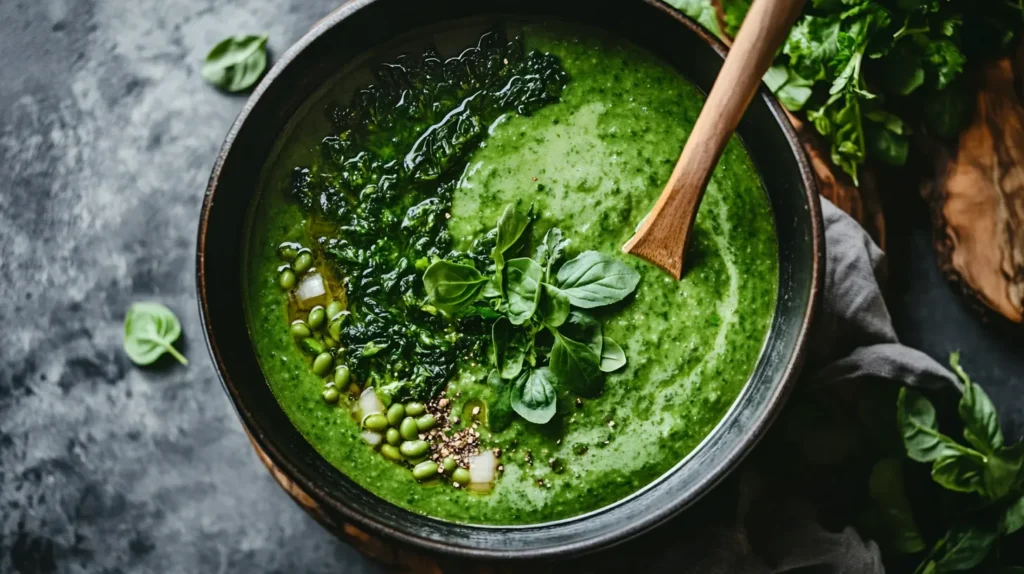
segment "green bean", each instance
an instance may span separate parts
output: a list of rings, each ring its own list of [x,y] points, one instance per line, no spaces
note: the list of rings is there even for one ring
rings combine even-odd
[[[310,337],[312,333],[307,324],[300,319],[292,322],[290,326],[290,331],[293,337],[300,339]]]
[[[422,403],[416,402],[409,402],[406,406],[406,413],[411,416],[417,416],[421,415],[425,412],[425,408]]]
[[[468,484],[470,480],[470,474],[467,468],[459,467],[452,472],[451,477],[452,481],[460,486],[464,486]]]
[[[407,458],[415,458],[425,455],[429,449],[429,444],[423,440],[408,440],[400,444],[399,448],[402,455]]]
[[[411,470],[414,478],[421,481],[436,477],[438,466],[436,462],[427,460],[418,464]]]
[[[442,463],[442,467],[445,473],[450,474],[457,468],[457,464],[454,457],[448,456],[443,459]]]
[[[416,423],[417,427],[420,432],[425,432],[433,428],[436,424],[436,420],[434,416],[430,414],[426,414],[416,419]]]
[[[316,356],[313,362],[312,370],[316,375],[323,376],[330,370],[333,358],[329,352],[322,352]]]
[[[349,368],[345,365],[339,365],[335,368],[334,377],[334,381],[336,385],[340,387],[344,387],[348,385],[350,378],[350,372]]]
[[[387,412],[387,418],[390,425],[397,427],[403,421],[405,414],[405,409],[403,404],[399,403],[394,403],[389,408]]]
[[[393,446],[397,446],[403,441],[398,430],[394,428],[390,428],[386,430],[385,438],[387,443]]]
[[[321,396],[324,401],[330,404],[336,403],[340,397],[340,393],[337,388],[333,386],[328,386],[330,387],[325,388]]]
[[[299,346],[306,354],[315,356],[324,353],[326,349],[322,342],[321,342],[311,337],[300,340]]]
[[[313,261],[312,253],[308,250],[301,250],[298,254],[293,264],[293,267],[296,273],[304,273],[312,267]]]
[[[299,252],[298,244],[288,242],[280,244],[277,249],[277,254],[279,258],[285,261],[290,262],[294,261]]]
[[[387,428],[387,419],[383,414],[377,413],[366,416],[363,420],[363,427],[369,430],[377,432],[382,431]]]
[[[335,319],[344,309],[343,305],[339,301],[335,300],[331,300],[326,309],[327,319]]]
[[[380,451],[383,456],[388,459],[397,462],[402,460],[403,458],[398,448],[390,444],[385,444],[381,446]]]
[[[400,424],[399,429],[401,437],[406,440],[414,440],[418,438],[419,430],[415,420],[411,417],[405,417]]]
[[[312,308],[309,313],[307,320],[309,326],[313,329],[319,329],[324,324],[326,317],[326,313],[323,307],[318,305]]]
[[[297,281],[297,277],[294,271],[291,269],[286,268],[279,274],[278,283],[281,288],[285,290],[290,290],[295,287]]]

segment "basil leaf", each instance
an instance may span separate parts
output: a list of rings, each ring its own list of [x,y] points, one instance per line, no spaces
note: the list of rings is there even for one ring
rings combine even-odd
[[[569,239],[564,238],[563,233],[559,228],[553,227],[547,231],[541,243],[537,248],[534,259],[545,269],[545,281],[550,281],[551,269],[556,265],[560,264],[564,256],[564,252],[570,243]]]
[[[900,390],[897,403],[898,423],[908,457],[918,462],[932,462],[941,458],[961,454],[965,449],[950,438],[938,432],[938,428],[935,409],[929,400],[916,391],[904,388]]]
[[[612,257],[593,251],[586,251],[562,265],[557,274],[557,286],[564,291],[569,298],[572,305],[583,308],[594,308],[618,302],[634,291],[640,279],[639,273],[631,267]]]
[[[963,394],[958,406],[958,413],[964,424],[964,438],[977,449],[985,453],[991,453],[1004,446],[1004,437],[1000,427],[998,414],[993,404],[985,392],[971,381],[969,377],[961,367],[959,361],[959,352],[955,352],[950,355],[950,364],[955,373],[961,378],[964,384]]]
[[[881,545],[901,553],[911,554],[923,551],[927,546],[914,520],[910,503],[906,496],[902,461],[895,458],[887,458],[878,461],[873,468],[869,480],[869,494],[874,504],[870,509],[877,524],[875,529]]]
[[[521,329],[515,328],[506,317],[500,317],[492,327],[492,363],[497,369],[501,377],[510,380],[516,378],[521,371],[526,353],[526,333]]]
[[[603,389],[604,375],[600,369],[603,342],[600,323],[588,315],[574,310],[563,325],[557,330],[551,330],[556,338],[549,357],[551,371],[559,381],[575,393],[585,396],[596,396]]]
[[[1006,497],[1016,487],[1024,462],[1024,443],[1019,443],[1009,447],[1003,447],[986,456],[983,477],[984,490],[982,493],[989,501],[995,501]]]
[[[215,86],[230,92],[238,92],[246,90],[254,86],[266,69],[267,61],[266,43],[268,39],[268,35],[231,37],[221,41],[209,52],[201,69],[201,76]]]
[[[517,258],[507,262],[508,289],[508,317],[513,325],[521,325],[531,318],[536,312],[541,289],[540,288],[543,272],[539,264],[528,258]]]
[[[542,320],[544,324],[553,327],[557,327],[563,324],[569,314],[571,306],[569,299],[560,289],[544,282],[542,286],[540,298],[538,304],[537,313]]]
[[[939,555],[933,557],[936,572],[948,572],[969,570],[975,567],[985,559],[996,541],[997,533],[993,530],[956,522],[951,529],[942,540]]]
[[[502,277],[505,261],[504,254],[519,242],[530,222],[530,216],[518,213],[516,204],[508,204],[497,222],[496,242],[492,254],[496,267],[496,276]]]
[[[494,275],[485,283],[480,293],[480,296],[489,299],[500,297],[502,296],[500,277],[498,275]]]
[[[1001,530],[1002,534],[1007,535],[1012,534],[1024,527],[1024,496],[1021,496],[1008,506],[1004,512],[1001,522]]]
[[[165,353],[169,354],[182,364],[187,365],[188,361],[172,344],[178,339],[181,333],[180,321],[171,310],[162,304],[154,302],[139,302],[131,305],[127,311],[124,326],[124,335],[123,348],[131,360],[138,365],[145,366],[154,363]]]
[[[626,364],[626,357],[622,348],[612,339],[607,337],[603,337],[603,342],[600,362],[599,367],[602,372],[612,372],[621,368]]]
[[[943,457],[935,461],[932,470],[931,475],[934,481],[944,488],[951,491],[968,493],[972,492],[981,493],[985,492],[984,477],[984,459],[964,454],[958,454]]]
[[[479,273],[475,267],[442,260],[434,263],[425,271],[423,278],[424,287],[429,298],[434,305],[450,313],[472,302],[488,280]]]
[[[545,367],[536,369],[528,369],[522,372],[513,384],[511,392],[511,403],[513,410],[526,420],[536,424],[544,424],[550,421],[556,412],[557,398],[553,383],[551,371]]]
[[[495,369],[489,373],[487,381],[489,386],[493,389],[494,395],[488,403],[486,416],[488,426],[491,432],[500,432],[509,426],[514,419],[515,412],[512,408],[510,399],[511,387],[500,375]]]

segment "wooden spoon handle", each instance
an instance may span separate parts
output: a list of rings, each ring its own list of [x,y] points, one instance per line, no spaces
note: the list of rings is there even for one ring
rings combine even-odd
[[[623,251],[642,257],[664,268],[677,278],[681,277],[683,257],[687,246],[689,233],[706,186],[728,140],[757,91],[764,75],[802,8],[805,0],[754,0],[675,167],[669,181],[654,207],[630,241],[623,247]]]

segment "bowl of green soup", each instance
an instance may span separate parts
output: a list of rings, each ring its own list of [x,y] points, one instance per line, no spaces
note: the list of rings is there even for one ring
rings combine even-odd
[[[661,192],[724,58],[725,48],[698,26],[660,2],[627,2],[604,8],[578,1],[418,2],[359,0],[344,5],[291,48],[261,82],[231,129],[210,179],[198,233],[197,285],[207,340],[228,394],[258,449],[329,525],[347,524],[425,549],[481,558],[531,558],[582,553],[623,541],[666,521],[713,488],[755,444],[779,411],[799,370],[823,275],[822,221],[809,165],[782,109],[765,89],[756,97],[717,166],[700,209],[682,281],[620,251]]]

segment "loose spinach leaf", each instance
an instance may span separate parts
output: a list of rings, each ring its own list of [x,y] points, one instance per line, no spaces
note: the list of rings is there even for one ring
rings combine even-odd
[[[531,318],[535,314],[540,296],[543,270],[538,263],[528,258],[518,258],[507,261],[508,291],[508,317],[513,325],[521,325]]]
[[[537,424],[544,424],[550,421],[556,412],[557,398],[553,382],[553,378],[550,370],[546,368],[525,369],[514,382],[511,391],[511,404],[513,409],[527,421]]]
[[[565,251],[570,243],[569,239],[564,238],[563,233],[558,227],[551,227],[546,233],[541,243],[536,250],[535,259],[544,269],[544,282],[551,282],[551,271],[555,266],[559,265],[564,257]]]
[[[582,308],[593,308],[608,305],[622,300],[635,290],[640,278],[639,273],[633,268],[618,260],[595,251],[586,251],[562,265],[557,274],[557,286],[564,291],[573,305]]]
[[[997,539],[997,532],[993,529],[961,523],[956,523],[939,543],[940,547],[937,555],[933,557],[936,572],[952,572],[969,570],[977,566],[985,559]]]
[[[1020,496],[1012,503],[1004,511],[1001,523],[1001,533],[1005,535],[1013,534],[1024,527],[1024,496]]]
[[[935,409],[928,399],[916,391],[904,388],[900,390],[897,404],[898,422],[908,457],[918,462],[933,462],[941,458],[955,456],[967,450],[956,443],[949,437],[939,433]]]
[[[945,489],[957,492],[969,493],[973,492],[981,494],[985,492],[984,476],[985,468],[985,458],[978,456],[958,453],[940,458],[934,462],[931,473],[933,480]]]
[[[613,372],[623,367],[626,363],[625,353],[619,344],[611,338],[603,337],[600,365],[600,370],[604,372]]]
[[[508,204],[497,222],[496,242],[492,252],[492,257],[495,262],[496,274],[499,278],[503,276],[503,271],[505,264],[505,254],[519,243],[532,218],[518,212],[516,204]]]
[[[123,346],[126,353],[133,362],[141,366],[150,365],[167,352],[183,365],[187,365],[189,361],[172,345],[181,335],[180,322],[171,310],[162,304],[154,302],[139,302],[131,305],[127,312],[124,325],[124,337]]]
[[[249,89],[259,80],[266,68],[267,62],[266,44],[268,39],[268,35],[229,37],[217,44],[207,55],[200,74],[210,83],[229,92],[237,92]]]
[[[923,551],[927,546],[914,520],[910,503],[906,496],[902,461],[895,458],[886,458],[876,462],[869,479],[869,494],[873,503],[868,512],[869,522],[873,525],[870,529],[884,548],[907,554],[912,554]]]
[[[604,375],[600,368],[603,341],[600,323],[588,315],[574,310],[563,325],[557,329],[552,329],[555,339],[549,358],[551,370],[559,382],[565,385],[574,392],[583,396],[596,396],[603,389]]]
[[[521,329],[514,327],[505,316],[496,320],[492,328],[492,363],[497,369],[501,377],[510,380],[516,378],[522,369],[527,350],[526,333]]]
[[[964,425],[964,438],[973,446],[981,452],[990,454],[1004,446],[1004,437],[1000,427],[998,413],[988,396],[979,386],[975,386],[959,364],[959,352],[953,352],[950,357],[950,364],[955,373],[960,377],[964,384],[963,394],[958,406],[958,413]]]
[[[567,318],[570,312],[571,306],[568,296],[558,288],[544,282],[542,289],[538,306],[537,313],[544,324],[553,327],[557,327],[563,324]]]
[[[423,276],[423,284],[429,298],[434,305],[447,312],[451,313],[471,303],[489,280],[480,274],[475,267],[440,260],[428,267]]]
[[[998,449],[993,453],[986,455],[983,476],[984,489],[982,493],[990,502],[1002,499],[1011,493],[1018,484],[1024,464],[1024,443],[1019,443],[1009,447],[1003,447]]]

